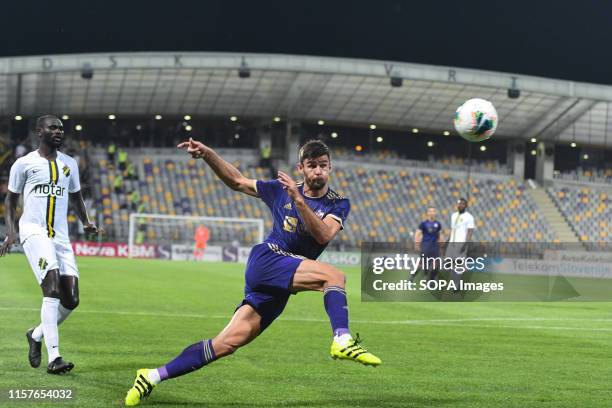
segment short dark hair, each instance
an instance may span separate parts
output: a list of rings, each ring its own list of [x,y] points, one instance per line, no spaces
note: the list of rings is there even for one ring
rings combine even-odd
[[[304,160],[317,158],[326,155],[331,159],[329,148],[322,140],[308,140],[299,150],[298,157],[299,163],[303,163]]]
[[[44,115],[37,118],[35,124],[35,129],[38,129],[43,127],[43,122],[48,119],[55,119],[59,120],[59,118],[57,116],[53,115]]]
[[[459,198],[458,202],[461,201],[463,201],[467,207],[468,203],[468,202],[466,198],[462,197],[460,198]]]

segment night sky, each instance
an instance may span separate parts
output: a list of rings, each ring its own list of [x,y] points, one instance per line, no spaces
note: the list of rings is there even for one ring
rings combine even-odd
[[[95,52],[140,51],[219,51],[284,53],[380,59],[485,69],[591,82],[612,84],[612,2],[602,0],[564,1],[539,0],[475,1],[318,1],[154,1],[102,1],[56,2],[47,1],[3,1],[0,50],[1,56]]]

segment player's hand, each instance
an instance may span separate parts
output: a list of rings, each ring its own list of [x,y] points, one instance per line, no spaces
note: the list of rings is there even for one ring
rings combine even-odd
[[[181,143],[177,145],[177,148],[182,149],[186,149],[189,154],[195,159],[203,158],[207,151],[208,147],[202,143],[191,138],[189,140]]]
[[[103,229],[96,226],[95,223],[90,222],[85,224],[84,225],[84,230],[86,234],[99,234],[103,233]]]
[[[17,234],[9,234],[5,239],[0,246],[0,257],[4,256],[5,254],[9,252],[13,244],[17,242],[18,238]]]
[[[278,179],[279,181],[287,192],[289,196],[294,202],[301,197],[298,190],[296,182],[288,175],[280,170],[278,173]]]

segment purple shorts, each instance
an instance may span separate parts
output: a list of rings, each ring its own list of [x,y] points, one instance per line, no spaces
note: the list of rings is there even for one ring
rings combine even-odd
[[[262,333],[283,311],[291,294],[290,290],[295,272],[302,261],[307,258],[286,252],[276,245],[269,243],[262,243],[253,247],[248,258],[245,274],[245,297],[238,307],[247,304],[251,305],[261,316],[261,324],[260,329]]]

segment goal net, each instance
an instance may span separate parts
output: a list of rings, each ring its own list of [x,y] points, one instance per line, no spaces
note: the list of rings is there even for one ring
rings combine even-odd
[[[181,260],[197,259],[220,260],[220,255],[224,248],[239,248],[250,247],[264,240],[264,223],[262,219],[172,215],[140,213],[131,213],[129,221],[129,258],[138,257],[139,248],[155,246],[171,254],[167,258]]]

